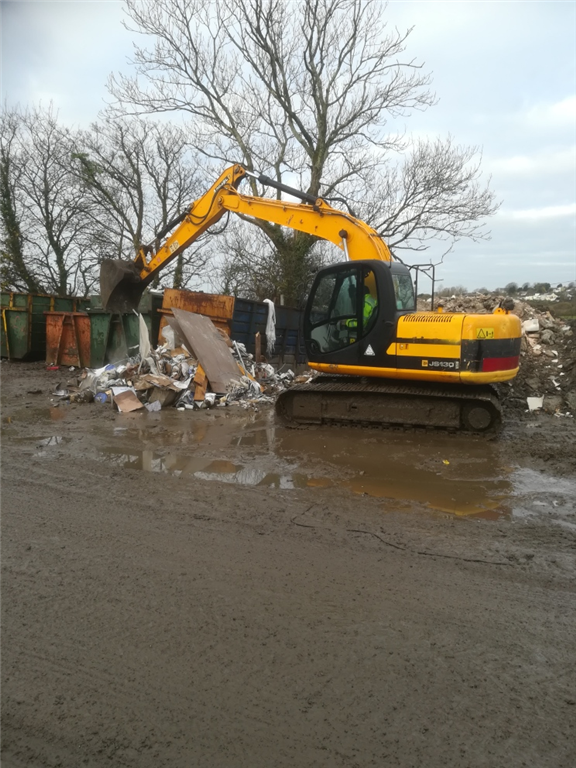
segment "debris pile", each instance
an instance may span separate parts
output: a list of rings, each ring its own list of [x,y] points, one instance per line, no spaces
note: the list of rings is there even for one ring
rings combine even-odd
[[[164,343],[152,351],[146,337],[140,340],[140,355],[95,370],[86,369],[68,382],[66,390],[60,387],[52,394],[72,402],[87,402],[112,403],[121,413],[144,409],[155,411],[171,406],[185,410],[232,406],[256,409],[261,405],[273,403],[277,394],[295,382],[306,381],[312,376],[312,372],[297,377],[292,370],[278,371],[266,363],[256,363],[243,344],[232,341],[207,318],[180,310],[175,310],[176,318],[170,318],[170,327],[163,329]]]
[[[554,317],[548,312],[541,312],[525,301],[514,300],[513,312],[522,320],[522,337],[520,371],[514,380],[501,386],[503,399],[507,401],[507,406],[517,406],[521,410],[543,408],[546,412],[558,415],[576,414],[576,344],[575,323]],[[461,296],[437,300],[436,304],[442,303],[444,312],[471,313],[489,313],[510,298],[481,294],[473,296]]]
[[[521,362],[519,374],[511,384],[511,391],[519,398],[537,397],[542,398],[542,408],[549,413],[559,415],[576,414],[576,341],[574,331],[574,321],[570,322],[555,318],[548,312],[538,312],[527,304],[523,304],[517,311],[522,320],[523,333],[521,351]]]

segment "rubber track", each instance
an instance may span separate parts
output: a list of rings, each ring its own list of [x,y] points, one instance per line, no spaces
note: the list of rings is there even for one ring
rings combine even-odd
[[[276,404],[276,413],[287,426],[309,426],[310,422],[298,422],[286,412],[286,403],[300,393],[324,395],[328,394],[343,395],[381,394],[402,395],[417,398],[435,398],[446,401],[460,401],[462,409],[467,403],[482,402],[489,403],[496,413],[494,423],[487,429],[477,434],[493,434],[500,428],[502,411],[496,389],[490,385],[469,386],[465,385],[447,385],[425,382],[394,381],[378,379],[352,379],[348,377],[320,375],[311,383],[295,385],[279,395]],[[455,430],[459,428],[452,426],[448,427],[441,424],[427,423],[416,425],[412,423],[403,424],[396,422],[387,422],[379,425],[383,427],[389,426],[412,429],[416,426]],[[322,423],[345,424],[352,427],[355,422],[335,419],[322,415]],[[379,426],[376,422],[358,420],[358,426]]]

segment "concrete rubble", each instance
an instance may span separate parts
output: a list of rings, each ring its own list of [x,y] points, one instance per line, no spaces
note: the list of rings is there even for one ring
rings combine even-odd
[[[513,313],[522,320],[522,341],[519,373],[513,381],[499,385],[501,395],[506,407],[516,407],[523,410],[535,410],[540,399],[542,410],[559,417],[576,415],[576,322],[553,317],[549,312],[541,312],[525,301],[514,299]],[[471,296],[461,296],[435,300],[436,306],[441,303],[444,312],[471,313],[492,313],[497,306],[508,297],[497,297],[491,294]],[[424,303],[419,303],[419,308],[430,308]]]

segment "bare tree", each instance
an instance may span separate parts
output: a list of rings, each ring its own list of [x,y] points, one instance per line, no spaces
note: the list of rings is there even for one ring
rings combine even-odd
[[[57,116],[51,106],[46,109],[36,108],[18,114],[19,130],[16,136],[20,160],[13,188],[15,205],[19,213],[19,231],[26,248],[25,266],[32,280],[28,287],[41,286],[48,292],[63,295],[87,292],[95,282],[94,263],[89,250],[87,234],[86,201],[72,168],[71,154],[74,141],[74,132],[58,124]]]
[[[432,241],[446,241],[448,251],[455,242],[464,237],[477,241],[489,237],[484,219],[494,213],[499,207],[489,186],[480,184],[481,151],[477,148],[457,146],[450,137],[430,142],[417,141],[405,154],[400,165],[388,169],[376,168],[365,174],[366,181],[372,188],[381,190],[379,196],[367,201],[359,195],[357,201],[358,209],[363,217],[382,234],[390,248],[395,251],[425,251]],[[348,199],[354,203],[354,195]]]
[[[25,238],[23,230],[22,211],[18,198],[18,191],[22,170],[22,165],[25,161],[21,149],[22,118],[19,112],[4,109],[0,117],[0,217],[1,227],[0,278],[2,287],[16,290],[36,293],[43,292],[43,288],[31,270],[27,259]]]
[[[298,253],[295,248],[287,248],[281,252],[276,251],[265,234],[259,229],[252,230],[248,238],[245,226],[238,226],[239,222],[230,221],[217,252],[221,254],[222,265],[216,289],[226,294],[262,301],[267,298],[281,304],[288,303],[292,306],[300,307],[306,297],[311,281],[320,268],[329,260],[329,249],[323,241],[316,241],[310,249],[307,245],[304,253]]]
[[[90,215],[93,246],[101,258],[133,258],[143,244],[151,241],[178,214],[188,207],[198,193],[199,184],[196,164],[192,161],[184,132],[175,126],[158,124],[140,119],[112,119],[108,117],[81,135],[74,156],[78,173],[91,201]],[[208,258],[200,244],[192,254],[181,255],[170,272],[163,276],[164,281],[171,276],[173,287],[182,287],[201,274]]]
[[[125,0],[135,30],[155,39],[152,48],[135,47],[135,77],[112,77],[110,87],[122,108],[142,112],[184,112],[192,116],[191,140],[207,158],[221,163],[240,160],[250,169],[264,170],[325,199],[345,198],[354,202],[355,210],[397,248],[423,250],[432,238],[442,237],[450,243],[461,237],[486,237],[480,220],[496,211],[493,193],[481,184],[478,151],[454,146],[451,140],[413,143],[397,126],[398,119],[434,104],[428,80],[419,63],[405,54],[409,33],[389,29],[384,21],[386,6],[377,0],[220,0],[217,4],[197,0]],[[295,258],[284,260],[293,269],[306,270],[302,257],[312,248],[315,238],[264,222],[253,222],[267,235],[280,262],[283,253],[291,249]],[[252,192],[259,191],[252,180]]]

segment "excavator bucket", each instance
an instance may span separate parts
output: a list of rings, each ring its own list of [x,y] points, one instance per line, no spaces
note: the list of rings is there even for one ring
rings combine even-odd
[[[121,260],[108,259],[101,262],[100,279],[100,295],[103,308],[111,312],[118,313],[132,312],[137,309],[145,286],[140,277],[139,269],[134,263]]]

